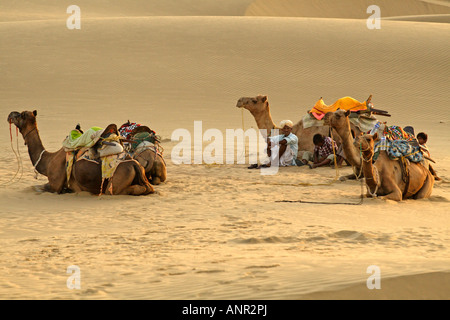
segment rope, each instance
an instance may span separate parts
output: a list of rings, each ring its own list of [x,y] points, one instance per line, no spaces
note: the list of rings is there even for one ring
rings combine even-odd
[[[20,156],[20,152],[18,138],[18,129],[16,126],[16,144],[17,152],[14,150],[12,134],[11,126],[11,122],[10,125],[9,129],[10,133],[10,145],[13,152],[16,158],[17,162],[17,169],[15,173],[12,178],[8,181],[4,182],[0,184],[0,187],[5,187],[18,182],[20,181],[23,175],[23,166],[22,161]],[[21,175],[17,181],[13,181],[17,176],[19,172],[20,171],[21,171]]]
[[[377,167],[373,165],[373,167],[375,170],[377,179],[376,180],[376,184],[374,192],[372,193],[368,184],[367,183],[367,179],[369,178],[365,178],[366,184],[366,188],[369,194],[374,198],[378,197],[377,196],[377,192],[379,187],[380,181],[379,173]]]
[[[363,204],[364,194],[364,179],[361,179],[360,188],[361,189],[360,198],[359,202],[355,203],[351,202],[331,202],[315,201],[293,200],[284,200],[274,201],[276,202],[297,203],[320,204],[324,204],[331,205],[329,204],[352,205],[361,205]],[[302,185],[314,186],[325,185],[330,185],[336,181],[339,177],[339,171],[337,165],[337,161],[335,152],[335,148],[333,147],[334,160],[336,169],[336,177],[333,181],[329,183],[317,184],[305,184],[303,183]],[[354,172],[358,180],[362,172],[362,167],[361,165],[360,174],[356,175],[355,170],[353,165],[352,168]],[[334,144],[334,141],[332,131],[333,130],[330,130],[330,134]],[[360,146],[360,152],[362,158],[362,152]],[[282,185],[286,185],[284,184],[279,184]],[[299,185],[301,184],[296,184]]]
[[[41,160],[42,156],[45,151],[45,148],[40,154],[40,155],[36,163],[34,164],[35,178],[36,180],[38,177],[38,175],[39,173],[36,168]]]
[[[364,194],[364,181],[365,180],[361,179],[360,187],[361,191],[360,198],[359,202],[354,203],[352,202],[331,202],[315,201],[295,200],[279,200],[274,202],[297,203],[317,204],[334,205],[338,204],[339,205],[361,205],[363,204]]]

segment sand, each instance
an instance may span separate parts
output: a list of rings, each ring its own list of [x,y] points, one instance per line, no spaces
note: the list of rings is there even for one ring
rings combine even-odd
[[[366,29],[366,12],[355,12],[367,2],[352,0],[332,15],[283,14],[291,1],[195,1],[133,1],[125,5],[115,1],[77,1],[82,11],[81,30],[66,29],[68,2],[45,0],[38,4],[26,1],[2,1],[0,5],[0,109],[4,119],[1,129],[0,184],[5,184],[17,170],[6,117],[12,111],[37,110],[38,129],[45,147],[50,151],[59,149],[65,136],[79,122],[83,128],[135,121],[149,126],[162,136],[169,180],[155,188],[159,193],[143,197],[41,194],[32,187],[47,182],[42,175],[36,181],[22,136],[17,138],[24,174],[0,190],[0,299],[450,299],[449,260],[450,159],[449,62],[448,23],[427,22],[427,18],[449,14],[448,1],[397,1],[395,6],[382,2],[391,17],[421,16],[413,21],[383,20],[379,30]],[[310,169],[303,167],[282,168],[275,176],[262,176],[258,170],[247,170],[248,164],[174,165],[171,152],[179,141],[171,141],[173,131],[185,128],[193,134],[194,121],[202,121],[202,131],[212,128],[220,130],[256,127],[253,116],[234,107],[241,96],[268,95],[275,123],[287,118],[297,122],[322,96],[327,104],[347,95],[363,101],[372,93],[375,107],[391,112],[388,125],[413,126],[417,132],[426,131],[437,172],[445,180],[436,183],[430,199],[396,202],[365,198],[360,206],[360,181],[334,182],[336,172],[329,168]],[[68,267],[75,264],[81,271],[81,289],[67,289]],[[381,269],[381,289],[369,290],[366,285],[371,264]],[[328,201],[348,204],[283,203],[278,200]],[[318,7],[301,0],[299,8],[317,12]],[[337,173],[342,176],[353,170],[346,166]],[[294,185],[305,183],[330,183],[323,186]],[[12,144],[16,148],[16,134],[12,131]],[[348,5],[353,15],[346,15]]]

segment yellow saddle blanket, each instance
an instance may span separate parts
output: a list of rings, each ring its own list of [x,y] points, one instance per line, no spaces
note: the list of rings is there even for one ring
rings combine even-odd
[[[326,113],[330,112],[334,112],[339,109],[355,111],[367,110],[366,100],[362,103],[355,99],[350,97],[344,97],[337,100],[333,105],[326,105],[322,98],[318,100],[314,106],[309,112],[311,114],[318,120],[322,120]]]

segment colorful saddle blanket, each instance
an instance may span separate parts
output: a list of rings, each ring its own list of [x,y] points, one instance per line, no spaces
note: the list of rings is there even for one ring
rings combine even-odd
[[[88,148],[94,146],[95,144],[100,138],[104,130],[103,128],[97,127],[93,127],[85,131],[87,132],[82,133],[78,130],[72,130],[68,136],[64,140],[62,144],[66,152],[80,149],[84,147]]]
[[[343,97],[335,102],[334,104],[328,106],[324,102],[322,98],[318,100],[314,106],[309,112],[312,115],[318,120],[322,120],[326,113],[330,112],[334,112],[339,109],[355,111],[360,111],[367,110],[366,100],[362,103],[355,99],[350,97]]]
[[[133,130],[141,126],[140,124],[134,123],[130,123],[128,120],[128,122],[122,125],[119,129],[119,134],[123,137],[127,139],[129,138],[129,136]]]
[[[384,129],[383,135],[389,140],[399,140],[414,141],[416,140],[415,136],[411,133],[404,130],[401,127],[393,125],[395,126],[386,126]]]
[[[412,162],[421,162],[423,159],[423,154],[421,149],[419,146],[415,146],[411,144],[406,140],[395,140],[381,139],[375,143],[374,150],[374,155],[373,159],[375,160],[378,158],[380,151],[386,151],[390,159],[395,160],[402,158],[406,158]]]

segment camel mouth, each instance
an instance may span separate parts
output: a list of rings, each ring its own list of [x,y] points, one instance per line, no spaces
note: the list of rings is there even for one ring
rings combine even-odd
[[[326,113],[323,119],[325,125],[326,125],[330,126],[331,124],[331,118],[332,114],[333,113],[330,112]]]
[[[20,113],[15,111],[13,112],[12,112],[8,115],[7,122],[10,124],[14,122],[20,115]]]

